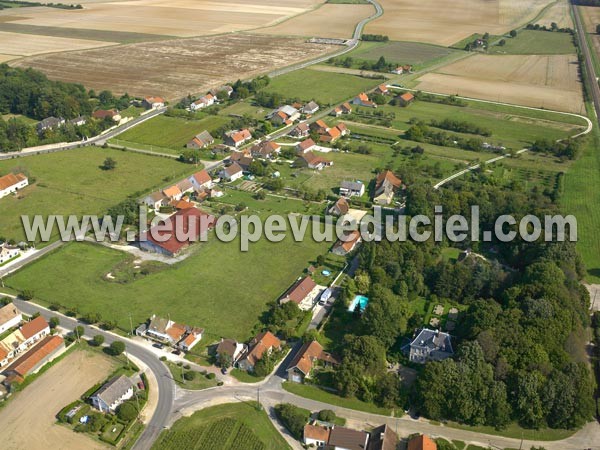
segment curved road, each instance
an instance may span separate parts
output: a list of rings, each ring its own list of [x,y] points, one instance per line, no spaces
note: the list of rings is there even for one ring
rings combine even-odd
[[[47,319],[56,316],[60,318],[60,326],[71,331],[77,326],[84,326],[85,336],[90,337],[99,334],[104,336],[106,345],[118,340],[126,343],[126,351],[134,357],[143,362],[154,375],[157,381],[158,398],[155,411],[133,448],[142,450],[149,449],[167,423],[170,417],[174,400],[175,386],[168,368],[159,360],[155,354],[134,341],[83,323],[59,313],[29,302],[13,298],[15,305],[23,312],[29,315],[38,312]]]
[[[383,9],[379,3],[375,0],[366,0],[375,7],[375,13],[367,18],[363,19],[357,24],[352,38],[347,46],[343,50],[307,61],[270,72],[268,76],[272,78],[286,73],[305,68],[311,65],[317,64],[328,60],[328,59],[340,56],[353,50],[360,44],[360,38],[367,23],[379,17],[383,14]]]

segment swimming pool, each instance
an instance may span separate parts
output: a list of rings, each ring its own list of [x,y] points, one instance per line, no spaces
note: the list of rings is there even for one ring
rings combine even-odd
[[[360,312],[364,311],[369,301],[368,297],[361,295],[356,295],[348,308],[348,311],[352,312],[356,311],[355,310],[358,303],[360,306]]]

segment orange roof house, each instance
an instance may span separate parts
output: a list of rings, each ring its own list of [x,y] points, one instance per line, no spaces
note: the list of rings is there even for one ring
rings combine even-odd
[[[403,94],[397,97],[399,101],[401,106],[406,106],[412,102],[414,101],[414,95],[411,93],[407,92]]]
[[[426,435],[420,435],[412,438],[408,443],[407,450],[437,450],[437,444]]]
[[[361,240],[361,236],[360,231],[354,230],[347,235],[344,240],[339,239],[333,247],[332,253],[344,256],[348,254],[354,250]]]
[[[24,324],[20,329],[21,333],[25,339],[29,339],[34,337],[40,334],[43,334],[44,330],[49,331],[49,323],[41,316],[39,316],[34,319]]]
[[[7,367],[4,371],[5,374],[13,374],[24,378],[24,377],[37,370],[44,364],[49,361],[54,354],[64,347],[64,342],[63,338],[57,335],[52,336],[47,336],[24,355]]]
[[[14,174],[10,173],[1,177],[0,178],[0,191],[5,190],[28,179],[24,174],[20,173]]]
[[[304,344],[290,363],[287,369],[288,377],[288,381],[300,382],[306,377],[310,376],[313,367],[316,362],[320,362],[326,365],[335,365],[339,364],[339,360],[329,353],[324,351],[322,346],[316,341],[312,341]]]
[[[293,284],[280,299],[280,303],[285,303],[289,301],[299,304],[303,301],[316,286],[316,284],[311,277],[304,277]]]
[[[250,350],[243,359],[238,362],[238,367],[242,369],[242,370],[253,371],[256,364],[262,358],[265,353],[270,353],[274,349],[281,349],[281,341],[269,331],[266,331],[259,334],[253,339],[250,342],[248,346]]]
[[[175,199],[179,200],[183,194],[177,185],[173,185],[163,190],[163,194],[167,197],[171,199]]]
[[[328,129],[324,134],[322,134],[319,138],[321,142],[332,143],[334,142],[341,137],[341,133],[339,129],[336,127]]]

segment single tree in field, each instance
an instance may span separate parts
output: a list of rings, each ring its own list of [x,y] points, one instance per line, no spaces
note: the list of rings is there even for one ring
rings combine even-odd
[[[599,23],[596,27],[596,34],[600,34],[600,25]]]
[[[509,33],[512,38],[516,37],[517,35],[517,31],[515,30],[511,30],[510,33]]]
[[[105,159],[102,166],[101,165],[102,170],[112,170],[116,168],[116,161],[113,159],[109,157]]]

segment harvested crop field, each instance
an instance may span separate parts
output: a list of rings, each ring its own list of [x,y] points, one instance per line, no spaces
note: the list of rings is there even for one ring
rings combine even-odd
[[[552,0],[455,0],[451,5],[445,0],[424,0],[417,2],[410,0],[380,0],[386,14],[367,25],[365,32],[388,35],[393,40],[423,42],[449,46],[473,34],[488,32],[493,35],[506,32],[517,25],[533,18],[546,5]]]
[[[299,38],[275,38],[265,35],[232,34],[206,37],[150,42],[29,58],[13,63],[19,67],[32,67],[46,73],[51,79],[82,83],[88,88],[99,90],[108,89],[118,94],[126,92],[134,96],[161,95],[170,100],[181,98],[189,93],[202,93],[210,88],[241,78],[249,78],[268,71],[333,51],[337,46],[310,44]]]
[[[85,433],[76,433],[66,427],[56,424],[55,416],[63,407],[76,400],[88,389],[108,376],[114,370],[115,365],[111,358],[99,353],[80,350],[75,350],[57,363],[12,399],[10,405],[0,410],[0,426],[2,430],[2,449],[24,449],[39,450],[51,448],[60,449],[73,449],[77,448],[94,449],[106,449],[106,446],[92,439]]]
[[[573,55],[553,55],[549,56],[531,55],[506,55],[500,56],[478,55],[449,65],[433,73],[426,74],[419,79],[418,89],[435,92],[458,95],[521,105],[579,113],[583,110],[583,96],[577,68],[577,58]]]
[[[570,4],[569,0],[559,0],[558,2],[550,7],[536,23],[550,27],[553,22],[557,24],[559,28],[573,28],[573,23],[572,18],[570,14]]]
[[[0,63],[2,63],[16,58],[17,56],[14,55],[0,54]]]
[[[531,55],[505,55],[501,56],[485,55],[477,55],[446,66],[434,73],[428,73],[418,79],[418,89],[440,93],[451,94],[534,107],[540,107],[563,111],[579,113],[583,110],[582,88],[578,73],[577,58],[573,55],[553,55],[549,56]]]
[[[47,53],[89,49],[107,46],[115,43],[109,42],[66,38],[46,36],[40,36],[6,32],[0,31],[0,47],[4,54],[12,55],[29,56]]]
[[[284,6],[277,0],[236,0],[214,1],[176,0],[133,0],[131,1],[108,1],[86,2],[82,10],[71,10],[39,7],[23,8],[14,8],[0,11],[0,20],[29,25],[112,31],[121,31],[187,37],[243,30],[270,25],[303,12],[319,3],[315,0],[305,0],[295,1],[293,6]]]
[[[319,8],[288,20],[273,27],[262,29],[260,31],[268,34],[302,36],[309,37],[346,38],[352,38],[357,23],[374,13],[374,9],[372,5],[350,4],[325,4]]]

